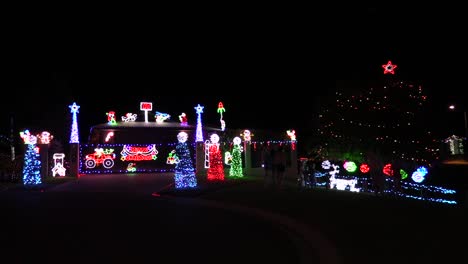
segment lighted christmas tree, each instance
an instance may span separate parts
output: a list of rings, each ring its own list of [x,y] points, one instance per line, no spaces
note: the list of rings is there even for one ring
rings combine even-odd
[[[81,106],[76,105],[75,101],[73,104],[68,107],[72,110],[69,111],[72,113],[72,126],[69,143],[79,143],[78,122],[77,124],[77,114],[80,107]]]
[[[335,98],[324,107],[320,115],[320,127],[319,132],[323,142],[332,158],[345,160],[349,159],[357,161],[370,151],[378,152],[379,156],[388,160],[395,158],[420,163],[427,163],[437,159],[437,142],[427,125],[429,121],[424,111],[427,104],[427,97],[423,91],[422,85],[400,80],[395,73],[396,66],[389,62],[383,66],[385,74],[381,80],[353,86],[350,81],[338,88]]]
[[[175,188],[179,189],[184,188],[192,188],[197,186],[197,181],[195,171],[187,142],[188,136],[186,132],[180,132],[177,136],[178,142],[175,153],[178,159],[175,168]]]
[[[229,173],[230,178],[231,177],[243,177],[242,158],[242,154],[241,156],[242,151],[242,147],[239,145],[241,144],[241,140],[238,136],[233,139],[233,145],[232,156],[231,165]]]
[[[24,155],[23,178],[23,185],[36,185],[41,184],[41,164],[39,150],[36,145],[37,143],[37,138],[30,134],[28,130],[23,131],[25,132],[20,132],[20,135],[26,145],[26,150]]]
[[[209,152],[209,167],[207,171],[207,179],[210,180],[221,180],[221,181],[225,179],[223,159],[222,156],[219,141],[219,136],[216,134],[212,134],[210,137],[211,144],[208,144]]]
[[[196,142],[203,142],[203,138],[202,123],[201,114],[203,113],[203,109],[204,107],[199,104],[195,107],[195,108],[197,115],[197,119],[196,136]]]

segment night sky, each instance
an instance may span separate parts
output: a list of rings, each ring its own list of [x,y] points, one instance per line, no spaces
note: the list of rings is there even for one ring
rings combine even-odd
[[[389,60],[398,65],[394,78],[420,83],[429,96],[435,123],[441,121],[441,127],[447,127],[450,120],[463,127],[463,117],[448,112],[446,105],[453,103],[468,106],[468,100],[460,94],[466,87],[464,62],[466,58],[462,11],[439,8],[426,9],[366,8],[316,10],[310,13],[310,18],[278,15],[274,21],[259,19],[250,23],[233,21],[221,26],[217,21],[183,24],[173,29],[155,30],[152,43],[136,37],[128,46],[116,41],[112,45],[84,44],[72,50],[56,52],[39,52],[24,65],[28,68],[17,68],[4,71],[3,92],[9,91],[10,95],[1,97],[1,134],[9,134],[9,115],[13,113],[16,131],[26,128],[49,131],[68,143],[67,133],[70,128],[70,114],[68,106],[74,102],[81,106],[79,116],[80,133],[83,141],[92,125],[106,122],[106,111],[115,110],[119,118],[127,112],[140,114],[139,101],[153,101],[154,110],[171,114],[174,121],[181,112],[186,112],[191,123],[196,122],[195,106],[199,103],[206,107],[202,117],[205,124],[219,125],[219,115],[216,111],[218,102],[222,101],[226,110],[224,117],[228,128],[259,128],[282,129],[294,128],[304,131],[314,128],[320,103],[332,98],[338,82],[349,82],[350,88],[385,78],[381,65]],[[49,60],[61,61],[51,66]]]

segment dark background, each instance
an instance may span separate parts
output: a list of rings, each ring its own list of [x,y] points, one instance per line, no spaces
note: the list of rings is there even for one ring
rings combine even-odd
[[[297,129],[299,141],[302,134],[317,128],[317,117],[320,104],[332,99],[338,83],[345,83],[350,89],[387,78],[381,66],[389,60],[398,65],[394,78],[415,82],[422,85],[429,98],[428,110],[433,118],[431,124],[443,134],[463,133],[463,112],[452,113],[447,110],[448,103],[456,103],[462,107],[468,104],[463,94],[465,83],[465,63],[466,55],[463,24],[464,14],[456,8],[429,7],[423,8],[330,8],[311,10],[308,15],[289,13],[260,14],[252,17],[203,18],[177,23],[168,23],[149,32],[110,29],[94,31],[84,38],[68,36],[60,42],[48,47],[39,41],[32,41],[32,49],[24,48],[28,55],[17,51],[19,67],[11,67],[3,71],[1,105],[0,134],[9,134],[11,114],[15,117],[15,133],[22,129],[47,130],[63,141],[67,143],[71,115],[67,106],[75,102],[80,106],[79,121],[81,141],[85,142],[90,126],[106,122],[106,111],[115,110],[119,118],[127,112],[139,113],[139,101],[152,101],[155,110],[170,113],[174,121],[181,112],[187,112],[191,124],[196,122],[195,106],[199,103],[205,107],[202,119],[205,124],[219,125],[218,102],[222,100],[226,109],[224,117],[228,128],[242,128]]]

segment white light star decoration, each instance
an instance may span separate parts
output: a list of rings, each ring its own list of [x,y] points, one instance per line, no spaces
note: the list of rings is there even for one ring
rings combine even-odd
[[[195,108],[197,115],[197,120],[196,137],[196,142],[203,142],[203,134],[202,127],[201,114],[203,113],[203,109],[204,107],[199,104],[195,107]]]

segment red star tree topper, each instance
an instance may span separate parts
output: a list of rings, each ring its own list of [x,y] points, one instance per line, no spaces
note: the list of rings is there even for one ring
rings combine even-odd
[[[394,74],[395,74],[394,70],[397,68],[397,65],[393,64],[392,63],[390,60],[387,62],[388,63],[381,66],[384,68],[384,74],[389,74],[387,73]]]

